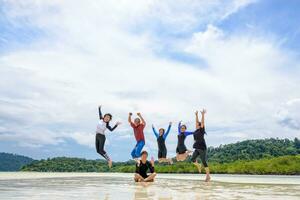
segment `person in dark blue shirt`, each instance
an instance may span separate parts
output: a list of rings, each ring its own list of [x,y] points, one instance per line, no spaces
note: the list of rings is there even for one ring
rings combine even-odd
[[[178,161],[182,161],[186,160],[187,156],[192,152],[188,150],[185,145],[185,141],[186,137],[193,134],[193,132],[189,131],[187,131],[187,129],[186,125],[181,125],[181,120],[178,125],[178,141],[176,151],[176,160]]]
[[[168,159],[167,156],[167,150],[166,146],[165,141],[171,129],[172,123],[173,122],[170,122],[168,128],[166,132],[165,129],[161,128],[159,130],[159,134],[156,130],[153,124],[152,127],[153,132],[157,139],[158,147],[158,161],[159,163],[166,162],[171,164],[173,163],[172,159]]]

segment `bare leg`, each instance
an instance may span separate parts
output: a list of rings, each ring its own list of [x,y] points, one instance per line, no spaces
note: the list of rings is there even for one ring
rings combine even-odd
[[[145,179],[143,180],[146,182],[153,182],[156,175],[156,172],[155,172],[150,175]]]
[[[197,160],[194,162],[193,163],[197,168],[199,173],[201,174],[201,164],[198,163]]]
[[[194,151],[188,150],[186,152],[188,155],[192,153]]]
[[[181,154],[177,154],[176,157],[177,161],[182,161],[186,160],[186,159],[188,155],[187,151],[186,153]]]
[[[207,166],[206,168],[205,166],[206,176],[205,182],[209,182],[211,180],[209,168]]]
[[[108,160],[108,165],[110,169],[112,166],[112,160],[110,160],[112,159]]]
[[[166,162],[170,164],[174,164],[173,163],[172,159],[164,158],[159,158],[158,161],[160,163]]]
[[[176,156],[176,160],[179,161],[184,161],[185,160],[184,156],[186,155],[184,154],[177,154]]]
[[[143,182],[144,180],[144,178],[140,175],[136,173],[135,174],[134,178],[135,182]]]
[[[180,161],[179,158],[179,154],[177,152],[176,156],[176,160],[179,161]]]

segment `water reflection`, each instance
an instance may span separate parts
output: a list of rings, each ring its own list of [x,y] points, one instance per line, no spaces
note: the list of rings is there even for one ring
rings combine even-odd
[[[198,180],[176,179],[167,177],[162,175],[153,183],[135,183],[132,178],[132,175],[112,175],[85,177],[54,177],[50,174],[47,178],[38,178],[30,177],[30,179],[0,179],[0,199],[10,200],[11,199],[18,199],[22,200],[29,199],[33,200],[42,199],[69,200],[85,199],[116,200],[130,199],[131,200],[153,199],[168,200],[187,199],[191,200],[196,199],[286,199],[299,199],[300,193],[300,184],[288,185],[281,185],[279,180],[278,184],[271,184],[235,183],[227,183],[215,181],[208,183]],[[191,179],[187,176],[180,176],[182,177]],[[281,182],[287,179],[284,177]],[[244,177],[236,177],[241,179]]]
[[[147,183],[135,183],[138,184],[135,189],[134,198],[134,199],[139,200],[143,199],[147,199],[149,198],[148,193],[148,188],[146,188],[150,185]]]

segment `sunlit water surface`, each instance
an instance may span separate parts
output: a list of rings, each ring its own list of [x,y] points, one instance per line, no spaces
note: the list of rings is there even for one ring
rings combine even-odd
[[[17,172],[15,173],[0,173],[0,199],[10,200],[11,199],[29,199],[33,200],[40,199],[66,200],[87,199],[104,199],[108,200],[113,199],[159,199],[163,200],[172,199],[242,199],[300,199],[300,176],[257,176],[235,175],[212,175],[213,180],[209,183],[202,182],[204,175],[166,174],[159,174],[155,182],[149,184],[133,183],[133,174],[121,174],[117,173],[111,174],[107,173],[103,174],[99,173],[27,173]]]

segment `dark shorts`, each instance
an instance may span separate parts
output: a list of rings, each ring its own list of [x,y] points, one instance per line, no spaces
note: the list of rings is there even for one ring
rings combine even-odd
[[[166,158],[167,154],[167,150],[165,149],[161,149],[163,150],[158,150],[158,158]]]
[[[193,162],[195,162],[199,156],[201,160],[201,161],[204,166],[204,167],[208,167],[207,160],[207,154],[206,150],[200,149],[195,149],[192,155],[191,160]]]
[[[176,151],[176,153],[181,154],[185,153],[187,150],[188,149],[184,146],[177,146]]]

